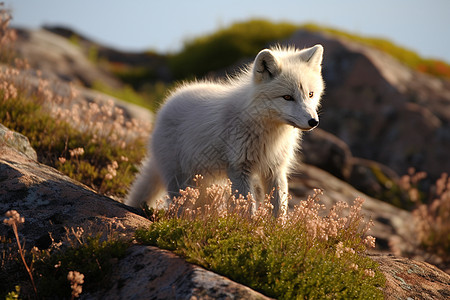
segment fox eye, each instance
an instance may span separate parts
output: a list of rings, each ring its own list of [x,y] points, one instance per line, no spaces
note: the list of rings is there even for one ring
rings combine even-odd
[[[309,92],[308,96],[310,97],[308,98],[312,98],[314,96],[314,92]]]
[[[290,95],[285,95],[283,96],[282,96],[284,100],[289,101],[294,101],[294,98]]]

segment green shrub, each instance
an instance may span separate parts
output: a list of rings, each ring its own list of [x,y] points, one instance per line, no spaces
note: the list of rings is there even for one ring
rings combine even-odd
[[[377,268],[377,264],[365,255],[367,244],[374,244],[373,237],[363,237],[367,227],[360,212],[362,203],[359,199],[350,209],[348,216],[342,216],[341,212],[346,206],[342,203],[335,206],[326,217],[318,216],[323,207],[316,203],[318,195],[303,202],[285,217],[275,219],[271,214],[270,204],[266,201],[258,210],[253,217],[249,217],[247,204],[247,200],[230,197],[232,203],[242,203],[232,212],[222,209],[227,206],[223,198],[202,208],[192,209],[186,208],[180,217],[180,204],[198,201],[198,195],[187,189],[186,194],[175,201],[169,210],[158,217],[148,230],[138,230],[135,235],[138,241],[170,250],[184,257],[190,262],[197,264],[277,299],[325,299],[382,299],[383,275]],[[218,199],[223,190],[216,187],[208,191],[208,199]]]

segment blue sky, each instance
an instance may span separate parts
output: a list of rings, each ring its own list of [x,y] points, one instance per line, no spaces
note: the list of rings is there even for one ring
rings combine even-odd
[[[450,0],[399,0],[355,1],[345,0],[309,1],[263,0],[255,1],[237,0],[220,1],[203,0],[197,1],[166,0],[162,1],[142,0],[4,0],[6,7],[13,10],[13,25],[31,28],[37,28],[43,25],[63,25],[68,26],[93,39],[102,43],[119,49],[136,51],[150,49],[164,52],[178,50],[185,40],[202,34],[209,33],[238,21],[242,21],[254,18],[263,18],[275,21],[288,21],[298,24],[309,22],[333,27],[361,35],[387,38],[395,43],[413,50],[425,57],[439,58],[450,62]]]

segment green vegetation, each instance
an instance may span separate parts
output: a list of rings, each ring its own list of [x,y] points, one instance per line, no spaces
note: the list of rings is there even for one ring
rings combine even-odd
[[[170,250],[184,257],[190,262],[197,264],[257,290],[268,296],[280,299],[383,299],[382,288],[384,284],[384,277],[378,269],[378,265],[365,255],[366,247],[374,246],[374,239],[370,237],[363,237],[368,228],[360,212],[362,201],[356,200],[347,217],[341,214],[346,205],[342,202],[333,208],[327,217],[319,217],[322,206],[317,204],[318,194],[304,202],[285,218],[272,218],[271,207],[267,200],[251,218],[248,214],[248,199],[234,199],[229,200],[216,196],[223,195],[223,189],[214,186],[208,193],[208,199],[216,199],[206,208],[186,211],[182,216],[178,217],[179,207],[178,203],[191,203],[199,200],[191,190],[177,200],[167,212],[154,216],[156,220],[148,230],[138,230],[135,235],[138,241]],[[233,211],[224,211],[223,207],[235,207],[239,206]]]
[[[385,39],[362,37],[358,35],[322,26],[312,24],[298,25],[290,23],[274,23],[269,21],[256,19],[244,22],[236,23],[213,33],[188,40],[181,51],[168,55],[152,53],[148,55],[158,56],[160,61],[167,61],[169,65],[175,80],[180,80],[205,77],[208,72],[222,70],[238,63],[242,60],[252,58],[262,49],[275,44],[287,38],[297,30],[302,29],[314,32],[323,32],[370,46],[390,54],[404,64],[418,71],[441,77],[450,78],[450,65],[442,61],[431,59],[424,59],[414,52],[399,46]],[[132,85],[134,89],[139,89],[146,84],[157,80],[154,69],[144,66],[134,67],[121,64],[110,63],[110,70],[119,78],[128,84]]]
[[[5,90],[0,90],[0,117],[3,125],[28,137],[33,147],[38,154],[38,159],[42,162],[56,168],[71,177],[84,183],[102,193],[123,197],[137,170],[136,166],[145,154],[146,132],[139,124],[125,121],[121,112],[116,111],[116,116],[110,116],[115,120],[109,124],[101,118],[101,110],[106,113],[114,114],[114,107],[105,105],[101,107],[93,105],[76,109],[67,109],[59,114],[51,113],[47,105],[52,101],[41,93],[30,92],[31,87],[17,86],[15,94],[7,94]],[[130,130],[122,132],[116,128],[126,127],[128,125]],[[128,134],[133,131],[133,135]]]
[[[94,292],[101,288],[108,288],[109,278],[112,274],[112,269],[116,261],[124,256],[126,251],[129,247],[130,243],[117,240],[112,240],[102,241],[99,236],[96,237],[89,237],[79,245],[70,247],[62,250],[58,250],[51,254],[45,251],[41,251],[35,262],[35,274],[40,278],[37,286],[39,296],[45,298],[63,298],[71,294],[71,288],[67,278],[69,271],[75,270],[84,275],[84,279],[83,290]]]
[[[207,72],[219,70],[228,67],[243,58],[252,57],[270,44],[288,37],[298,29],[296,25],[285,23],[274,23],[262,20],[253,20],[247,22],[237,23],[227,28],[219,30],[215,33],[194,39],[185,43],[184,47],[179,53],[169,56],[169,63],[172,71],[176,79],[181,79],[205,76]]]
[[[94,292],[101,288],[107,288],[114,265],[119,259],[123,257],[131,244],[129,240],[119,239],[113,230],[124,225],[118,221],[113,222],[106,231],[102,228],[92,229],[88,232],[79,227],[70,229],[66,228],[66,235],[57,243],[52,239],[52,244],[48,249],[40,250],[34,246],[29,252],[23,248],[22,243],[19,239],[18,226],[26,221],[17,211],[11,210],[6,213],[6,219],[2,222],[7,226],[11,226],[15,235],[16,243],[11,240],[0,240],[0,248],[2,252],[0,263],[0,297],[6,297],[6,299],[18,299],[20,294],[23,298],[32,299],[67,299],[72,293],[72,299],[79,296],[83,290]],[[101,234],[94,234],[100,230]],[[14,287],[16,291],[11,291]]]

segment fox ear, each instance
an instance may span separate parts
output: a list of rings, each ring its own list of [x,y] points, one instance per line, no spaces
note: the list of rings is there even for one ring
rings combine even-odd
[[[272,52],[268,49],[263,49],[265,50],[260,51],[256,57],[254,62],[253,71],[253,77],[256,82],[262,82],[267,81],[277,76],[279,72],[279,68],[278,63],[275,57]]]
[[[323,57],[323,46],[319,44],[310,48],[303,50],[300,52],[300,56],[303,61],[307,62],[313,67],[320,69]]]

